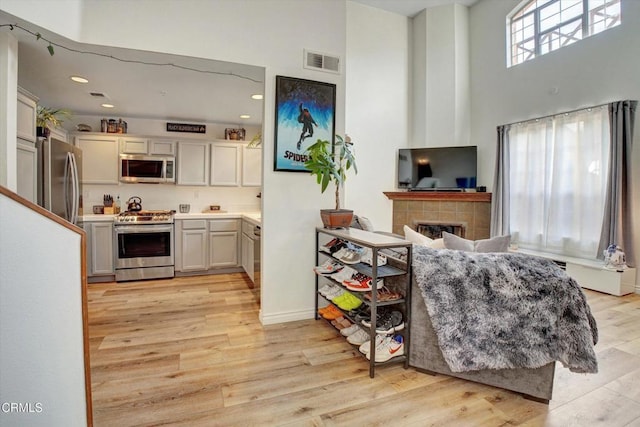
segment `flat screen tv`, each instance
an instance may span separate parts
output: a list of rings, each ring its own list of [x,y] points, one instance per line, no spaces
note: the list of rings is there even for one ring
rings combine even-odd
[[[463,191],[470,188],[476,188],[477,166],[477,146],[459,146],[453,147],[415,148],[399,149],[398,156],[398,188],[403,188],[413,191]]]

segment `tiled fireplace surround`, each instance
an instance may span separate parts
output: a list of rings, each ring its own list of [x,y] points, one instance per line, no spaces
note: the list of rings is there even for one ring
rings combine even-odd
[[[456,224],[465,226],[464,238],[474,240],[490,238],[491,193],[443,192],[384,192],[386,196],[393,201],[393,233],[404,235],[403,226],[407,225],[416,231],[418,223],[433,224]]]

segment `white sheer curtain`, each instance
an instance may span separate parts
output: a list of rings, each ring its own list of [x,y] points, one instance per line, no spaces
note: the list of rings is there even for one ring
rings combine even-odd
[[[511,126],[509,130],[510,196],[509,218],[512,241],[524,248],[585,258],[595,258],[598,252],[606,193],[609,152],[609,125],[607,109],[598,107]]]

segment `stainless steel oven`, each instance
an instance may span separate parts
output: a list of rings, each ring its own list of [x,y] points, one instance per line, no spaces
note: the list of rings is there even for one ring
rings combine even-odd
[[[118,216],[114,224],[115,271],[116,281],[124,281],[174,277],[174,227],[172,214],[158,211],[142,211],[133,213],[127,212]]]

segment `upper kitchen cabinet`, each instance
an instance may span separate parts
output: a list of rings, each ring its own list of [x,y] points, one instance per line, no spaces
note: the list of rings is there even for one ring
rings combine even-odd
[[[181,185],[205,186],[208,184],[209,170],[209,143],[205,141],[201,142],[189,142],[179,141],[177,147],[177,179],[176,184]]]
[[[82,183],[87,184],[118,184],[118,159],[119,155],[118,150],[118,136],[105,134],[103,135],[79,135],[75,136],[75,145],[81,149],[83,154],[83,162]]]
[[[155,139],[151,139],[149,142],[149,154],[154,155],[159,155],[176,156],[176,141],[172,140]]]
[[[144,138],[136,137],[131,137],[127,136],[119,138],[120,150],[121,153],[132,154],[148,154],[148,139]]]
[[[210,152],[211,158],[211,167],[210,186],[240,186],[241,149],[241,145],[237,143],[212,143]]]
[[[25,141],[36,142],[36,119],[37,99],[27,91],[19,87],[17,97],[17,137]]]
[[[119,138],[120,152],[124,154],[162,155],[171,156],[176,156],[176,141],[174,140],[149,138],[129,136],[124,136]]]
[[[261,174],[262,170],[262,149],[259,147],[250,147],[247,145],[242,146],[242,186],[248,187],[251,186],[261,186],[262,182]]]

